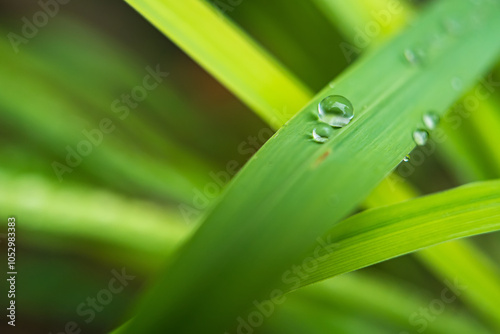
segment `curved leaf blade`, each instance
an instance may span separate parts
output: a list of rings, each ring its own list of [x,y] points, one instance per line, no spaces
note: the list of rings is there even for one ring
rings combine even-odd
[[[137,10],[167,36],[177,44],[195,60],[270,124],[277,128],[283,124],[303,106],[307,103],[312,95],[298,80],[242,31],[219,13],[207,2],[200,0],[185,0],[181,1],[171,0],[126,0],[129,4]]]
[[[345,273],[447,241],[500,230],[500,180],[469,184],[447,191],[383,207],[371,209],[355,215],[337,224],[322,238],[329,241],[330,246],[335,245],[335,250],[330,254],[325,256],[316,270],[293,289]],[[431,252],[436,256],[437,252]]]
[[[441,114],[461,93],[451,88],[448,77],[459,74],[466,87],[470,86],[478,75],[491,65],[500,50],[500,42],[495,33],[500,27],[498,2],[478,5],[465,1],[442,1],[430,7],[415,26],[378,51],[361,60],[339,79],[334,87],[323,90],[306,108],[283,127],[254,157],[234,180],[193,236],[174,257],[154,288],[150,291],[136,320],[131,323],[126,332],[154,332],[160,328],[165,332],[186,333],[200,332],[217,333],[234,325],[238,316],[244,315],[255,299],[264,298],[271,287],[281,286],[280,278],[282,273],[305,254],[319,235],[354,209],[368,194],[400,161],[414,145],[410,134],[421,121],[422,113],[430,107]],[[356,118],[346,127],[336,131],[328,143],[319,145],[310,140],[309,135],[318,122],[314,115],[319,101],[329,94],[341,94],[349,97],[358,109]],[[442,31],[441,21],[444,15],[455,14],[468,24],[471,12],[483,16],[482,22],[469,26],[460,40],[446,34],[439,42],[427,45],[428,57],[425,66],[417,67],[404,61],[403,52],[405,48],[429,38]],[[410,103],[416,94],[422,98],[416,103]],[[188,321],[196,313],[197,322]]]

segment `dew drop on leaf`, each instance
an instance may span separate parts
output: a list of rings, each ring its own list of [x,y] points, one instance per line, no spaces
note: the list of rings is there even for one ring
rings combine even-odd
[[[423,129],[418,129],[413,132],[413,138],[415,142],[418,146],[423,146],[426,144],[429,137],[429,135],[427,131]]]
[[[430,112],[426,112],[423,116],[423,122],[426,128],[430,130],[434,130],[436,128],[440,121],[440,116],[436,113],[432,111],[428,111]]]
[[[313,129],[312,136],[314,141],[318,143],[323,143],[327,141],[333,133],[333,131],[332,127],[326,124],[319,124]]]
[[[318,112],[320,121],[328,124],[334,127],[343,127],[350,122],[354,115],[354,109],[350,101],[346,98],[342,96],[336,95],[332,95],[325,98],[319,103],[318,108]]]
[[[409,154],[407,155],[403,158],[403,162],[408,162],[410,159],[410,155]]]
[[[419,58],[417,53],[412,49],[407,48],[407,49],[404,50],[404,56],[407,62],[411,64],[415,64],[419,63]]]

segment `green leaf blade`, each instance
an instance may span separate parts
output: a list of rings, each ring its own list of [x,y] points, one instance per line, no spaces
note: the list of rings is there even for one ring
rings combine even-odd
[[[216,333],[234,326],[239,316],[244,316],[254,300],[268,297],[269,290],[282,286],[281,274],[299,260],[314,243],[316,237],[350,213],[414,146],[411,134],[421,121],[422,114],[431,107],[441,114],[461,94],[450,87],[449,78],[459,72],[466,87],[472,85],[476,77],[492,64],[500,50],[500,42],[494,32],[500,28],[498,3],[478,7],[466,1],[443,1],[432,6],[416,25],[380,50],[357,63],[338,80],[333,88],[327,88],[314,98],[306,108],[283,127],[254,157],[234,180],[193,236],[176,255],[146,299],[136,320],[132,322],[127,332],[163,330],[178,333]],[[338,130],[328,143],[320,145],[310,141],[310,134],[318,122],[315,116],[318,102],[327,95],[340,94],[349,98],[357,109],[356,118],[346,127]],[[405,62],[403,55],[404,49],[432,36],[441,26],[442,17],[449,14],[468,15],[472,11],[480,11],[485,19],[476,27],[471,27],[460,40],[448,35],[439,44],[429,46],[429,57],[425,66],[417,67]],[[417,95],[421,97],[416,103],[408,104]],[[187,321],[195,313],[197,322]]]
[[[312,94],[293,75],[289,73],[236,26],[226,19],[206,2],[199,0],[186,0],[182,1],[168,0],[127,0],[127,2],[149,20],[161,31],[176,43],[195,60],[261,116],[265,120],[276,128],[282,125],[302,107],[306,104]]]
[[[447,191],[383,207],[368,210],[344,220],[331,229],[323,238],[336,246],[336,250],[325,258],[323,264],[306,279],[302,282],[301,286],[358,269],[402,255],[451,240],[500,230],[500,181],[496,180],[471,184]],[[438,256],[436,252],[430,251],[426,253]]]

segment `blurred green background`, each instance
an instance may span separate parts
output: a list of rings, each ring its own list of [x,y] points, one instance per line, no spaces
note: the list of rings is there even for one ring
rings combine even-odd
[[[37,2],[22,0],[0,2],[0,152],[0,232],[5,233],[7,217],[14,216],[17,221],[17,318],[15,331],[2,320],[0,327],[3,333],[63,333],[68,322],[74,321],[84,333],[106,333],[126,320],[137,296],[169,253],[196,224],[197,219],[222,190],[229,162],[238,170],[273,132],[265,123],[123,1],[72,1],[58,8],[58,12],[19,45],[16,53],[10,42],[9,33],[21,35],[25,17],[31,20],[42,9]],[[346,37],[311,1],[243,0],[236,7],[221,0],[228,7],[213,3],[275,56],[315,93],[349,65],[338,46]],[[301,316],[317,311],[327,321],[341,319],[352,326],[352,333],[371,327],[374,333],[395,333],[413,328],[408,322],[381,315],[360,296],[351,298],[345,292],[354,285],[363,292],[366,276],[385,283],[378,291],[386,298],[415,299],[415,305],[426,306],[445,286],[411,256],[405,256],[370,268],[343,278],[346,288],[337,290],[329,301],[297,293],[273,319],[268,332],[277,333],[288,325],[291,333],[300,333]],[[467,152],[475,151],[476,160],[457,166],[449,163],[445,153],[428,155],[407,178],[425,193],[446,189],[473,180],[499,177],[499,168],[491,147],[482,144],[475,125],[462,125],[460,132],[468,135]],[[122,267],[135,278],[88,322],[76,309],[90,298],[96,298]],[[147,91],[147,98],[129,107],[128,116],[122,120],[112,104],[143,84],[149,66],[169,73],[157,88]],[[102,119],[110,119],[115,130],[97,136],[99,142],[72,167],[67,164],[68,154],[86,140],[85,132],[98,130]],[[480,247],[500,261],[498,234],[473,238]],[[457,301],[447,311],[475,319],[475,314]],[[54,162],[68,166],[59,179]],[[433,332],[440,333],[439,321],[447,322],[443,317],[433,322]],[[465,141],[455,132],[458,144],[449,143],[452,149]],[[199,195],[211,184],[210,196]],[[418,11],[420,1],[411,4]],[[7,250],[2,238],[2,254]]]

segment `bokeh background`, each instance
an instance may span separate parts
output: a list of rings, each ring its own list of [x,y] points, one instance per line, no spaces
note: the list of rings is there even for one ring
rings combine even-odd
[[[41,8],[37,1],[0,1],[0,210],[0,232],[4,233],[10,216],[17,218],[17,318],[15,331],[2,320],[1,333],[63,333],[68,323],[74,321],[84,333],[106,333],[128,318],[138,296],[175,246],[197,225],[197,219],[220,192],[225,181],[215,182],[213,175],[227,170],[230,161],[239,169],[268,138],[271,130],[257,116],[123,1],[74,0],[60,6],[58,13],[15,50],[9,41],[9,33],[21,34],[25,17],[30,20]],[[221,12],[239,25],[314,91],[318,91],[350,64],[338,47],[346,39],[342,32],[309,1],[261,0],[244,0],[236,6],[219,7]],[[415,183],[424,194],[446,189],[471,181],[478,174],[482,180],[499,177],[499,163],[478,136],[477,122],[461,126],[455,145],[476,153],[479,162],[466,161],[460,166],[453,166],[439,148],[410,173],[400,172],[406,181]],[[443,289],[444,284],[412,257],[406,256],[363,270],[361,274],[397,283],[383,288],[399,297],[419,296],[424,306]],[[396,332],[395,327],[364,308],[362,298],[342,299],[338,291],[340,303],[328,305],[325,319],[343,318],[354,323],[365,322],[380,332]],[[121,120],[112,103],[142,84],[148,68],[158,68],[170,74]],[[113,121],[114,131],[102,135],[102,141],[59,178],[53,163],[66,164],[67,155],[86,139],[84,132],[98,129],[103,117]],[[104,297],[114,270],[123,270],[136,277],[106,304],[99,304],[91,321],[76,310],[83,304],[88,309],[89,298]],[[476,244],[500,263],[498,234],[473,238]],[[293,327],[300,334],[300,315],[285,312],[276,316],[277,322],[298,321]],[[474,318],[474,313],[458,301],[449,307],[454,314]],[[318,306],[310,300],[299,305],[311,312]],[[210,184],[215,185],[208,196],[198,195]],[[407,2],[418,11],[423,2]],[[6,252],[5,241],[1,239],[2,255]],[[3,308],[6,298],[0,299]]]

